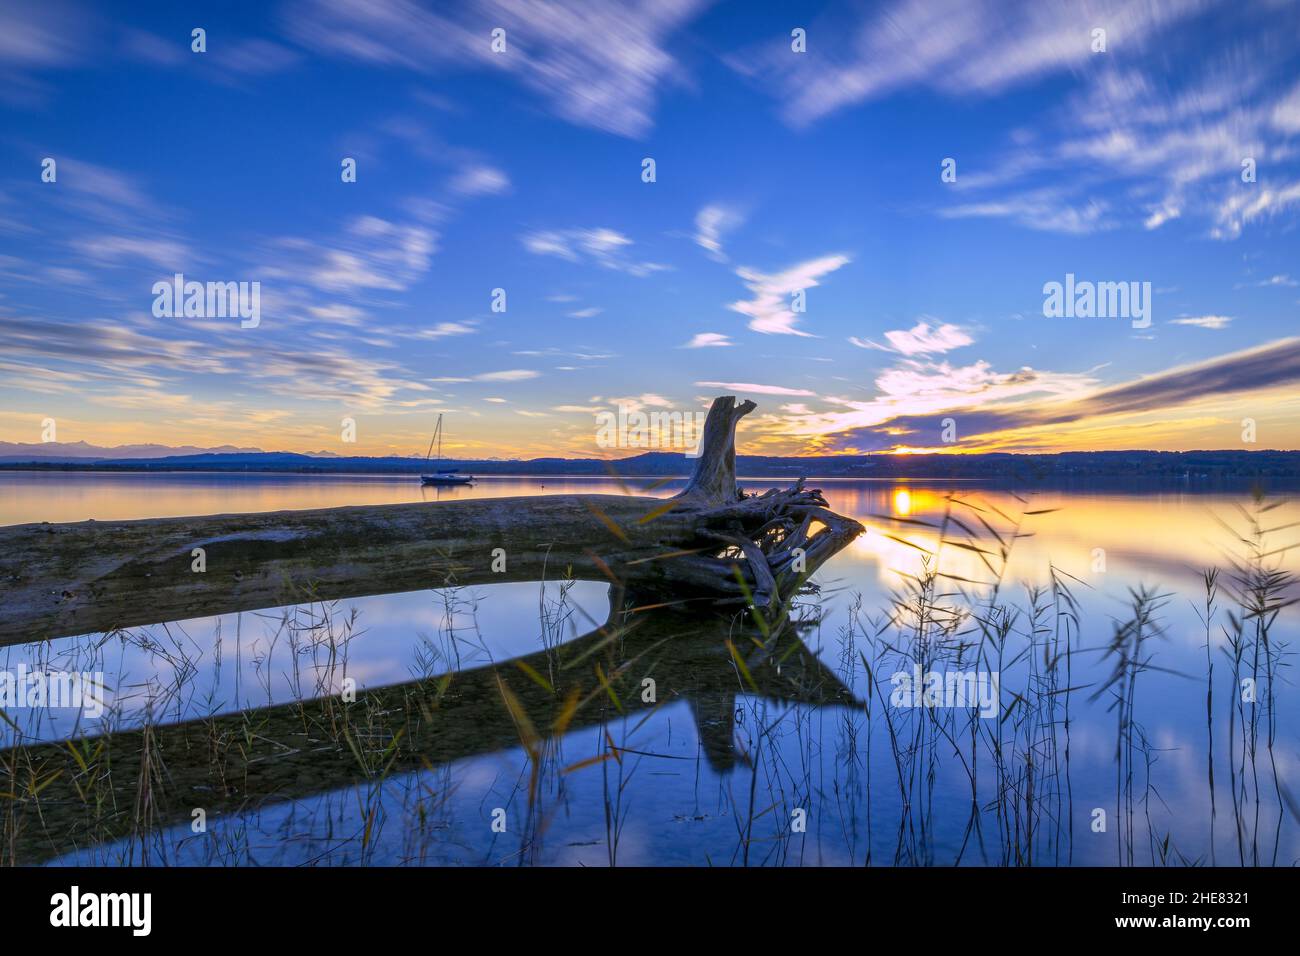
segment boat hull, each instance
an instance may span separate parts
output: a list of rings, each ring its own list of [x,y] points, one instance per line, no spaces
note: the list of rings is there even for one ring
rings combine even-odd
[[[474,482],[473,476],[448,475],[421,475],[421,481],[423,485],[442,486],[450,486],[469,485]]]

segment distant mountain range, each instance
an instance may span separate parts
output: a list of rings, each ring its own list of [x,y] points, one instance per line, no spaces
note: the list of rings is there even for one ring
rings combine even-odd
[[[135,460],[206,454],[264,454],[261,449],[253,447],[244,448],[228,445],[213,447],[183,446],[178,447],[152,444],[127,445],[112,447],[95,446],[82,441],[74,442],[22,443],[0,442],[0,462],[23,461]],[[333,453],[317,452],[308,457],[336,457]]]
[[[797,477],[962,478],[1040,480],[1092,477],[1151,478],[1186,480],[1265,478],[1300,480],[1300,451],[1223,450],[1178,452],[1111,451],[1028,454],[869,455],[808,457],[737,456],[737,470],[744,477]],[[80,443],[28,445],[0,443],[0,469],[240,472],[414,474],[431,469],[423,458],[340,456],[327,453],[307,454],[224,447],[205,449],[143,445],[102,448]],[[441,466],[479,475],[676,476],[689,474],[695,462],[681,454],[652,452],[618,460],[547,458],[523,460],[442,460]]]

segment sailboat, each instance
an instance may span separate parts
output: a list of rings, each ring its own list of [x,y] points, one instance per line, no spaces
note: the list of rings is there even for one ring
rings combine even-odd
[[[426,457],[426,463],[432,455],[436,441],[438,454],[435,460],[435,471],[431,474],[421,474],[422,485],[446,486],[461,485],[471,485],[475,480],[473,476],[456,474],[456,469],[437,468],[437,463],[441,461],[441,452],[443,417],[440,412],[437,423]]]

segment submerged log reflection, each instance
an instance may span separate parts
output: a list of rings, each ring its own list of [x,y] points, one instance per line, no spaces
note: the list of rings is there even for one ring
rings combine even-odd
[[[809,625],[789,622],[766,635],[749,627],[745,616],[686,612],[678,608],[629,609],[617,593],[606,624],[573,641],[506,662],[360,692],[351,704],[340,695],[72,740],[0,750],[0,790],[14,794],[5,828],[15,864],[39,862],[93,844],[188,823],[193,808],[202,807],[210,819],[285,801],[304,800],[351,785],[535,743],[628,715],[686,702],[697,725],[701,751],[714,769],[725,772],[745,758],[733,746],[734,717],[739,695],[787,704],[857,706],[851,691],[804,644],[798,633]],[[655,682],[653,702],[643,693],[647,677]]]

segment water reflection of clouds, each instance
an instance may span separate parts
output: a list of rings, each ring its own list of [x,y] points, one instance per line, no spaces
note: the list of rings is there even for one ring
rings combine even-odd
[[[136,726],[149,699],[162,699],[179,675],[188,674],[184,699],[199,706],[201,713],[228,713],[242,705],[261,706],[295,699],[293,649],[281,624],[286,610],[274,610],[200,618],[129,630],[126,638],[94,636],[58,639],[43,645],[17,645],[0,650],[0,667],[35,666],[43,659],[62,670],[103,670],[109,690],[108,700],[122,705],[127,725]],[[355,630],[347,642],[346,671],[340,662],[331,675],[313,666],[328,659],[326,643],[313,658],[306,632],[299,645],[298,669],[301,692],[315,697],[318,678],[331,680],[336,693],[344,676],[356,679],[358,689],[395,684],[452,669],[477,667],[541,650],[540,584],[513,583],[464,589],[465,604],[454,610],[456,647],[447,638],[445,610],[437,592],[423,591],[355,598],[336,602],[330,615],[341,655],[348,622],[355,610]],[[75,727],[75,714],[36,712],[21,714],[23,730],[38,739],[57,739]],[[568,594],[568,603],[601,622],[608,614],[608,586],[592,582],[577,582]],[[423,639],[440,653],[432,674],[420,668]],[[300,607],[302,621],[320,620],[320,605]],[[585,632],[587,617],[580,613],[573,618],[575,629]],[[558,597],[556,584],[547,587],[548,601]],[[324,642],[326,631],[320,629],[314,639]]]

